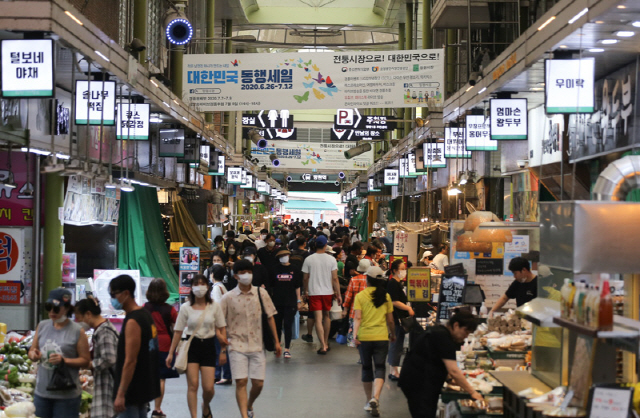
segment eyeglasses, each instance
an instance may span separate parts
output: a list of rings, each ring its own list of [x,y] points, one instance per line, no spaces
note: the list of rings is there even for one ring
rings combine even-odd
[[[117,291],[115,292],[109,292],[110,297],[112,298],[116,298],[117,295],[123,292],[121,291]]]
[[[52,311],[56,314],[59,313],[60,309],[60,306],[56,306],[53,304],[49,302],[46,302],[44,306],[45,310],[45,311],[49,312]]]

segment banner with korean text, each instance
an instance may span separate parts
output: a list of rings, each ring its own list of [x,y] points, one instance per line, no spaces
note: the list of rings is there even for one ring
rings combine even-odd
[[[373,149],[350,159],[346,159],[344,155],[345,151],[358,145],[354,142],[308,143],[278,140],[269,142],[266,148],[260,150],[256,145],[252,145],[251,156],[259,160],[257,166],[271,166],[270,155],[275,153],[280,163],[279,169],[291,169],[324,170],[328,169],[347,170],[366,170],[373,162]]]
[[[443,107],[444,65],[444,49],[439,49],[424,50],[316,53],[195,54],[185,55],[183,67],[183,97],[186,102],[195,106],[199,111],[285,109],[379,108],[427,107],[435,109]]]

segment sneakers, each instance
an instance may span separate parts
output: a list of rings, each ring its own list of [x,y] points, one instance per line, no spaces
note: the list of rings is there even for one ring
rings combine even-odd
[[[378,417],[380,416],[379,409],[379,401],[376,399],[375,398],[371,398],[371,401],[370,399],[369,404],[371,408],[371,415],[374,417]]]
[[[304,334],[306,335],[302,335],[301,338],[302,340],[308,343],[313,343],[313,336],[309,334]]]
[[[368,412],[371,412],[372,409],[369,403],[370,402],[367,402],[364,407],[364,410]]]

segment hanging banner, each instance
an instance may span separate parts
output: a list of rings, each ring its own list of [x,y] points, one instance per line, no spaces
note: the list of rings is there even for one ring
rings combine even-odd
[[[212,111],[282,109],[379,108],[427,107],[434,109],[443,107],[444,65],[444,49],[431,49],[426,50],[314,53],[294,53],[210,54],[189,54],[184,56],[183,67],[183,99],[202,112]]]
[[[569,148],[570,163],[576,162],[630,149],[635,146],[634,133],[640,123],[640,114],[637,110],[637,88],[639,74],[636,61],[597,81],[595,85],[595,104],[594,113],[590,114],[570,115],[568,130],[570,150]]]
[[[491,140],[490,131],[490,122],[489,117],[485,119],[484,115],[466,115],[466,146],[469,151],[498,151],[498,142],[494,140]]]
[[[465,135],[465,128],[455,127],[449,127],[445,129],[445,158],[471,158],[472,153],[466,150]]]
[[[94,81],[76,80],[75,117],[76,125],[115,125],[115,81]]]
[[[253,175],[249,174],[247,174],[246,178],[246,182],[240,186],[241,188],[246,189],[250,189],[250,190],[254,189],[254,184],[253,179],[254,179]]]
[[[442,168],[446,167],[447,163],[445,156],[445,143],[423,143],[423,169],[425,170],[435,168]]]
[[[2,96],[15,98],[54,97],[54,73],[53,40],[49,39],[28,40],[24,39],[17,40],[2,40],[0,45],[1,53],[1,74]]]
[[[427,267],[413,267],[408,269],[407,270],[407,297],[410,302],[431,302],[431,269]]]
[[[148,140],[149,136],[150,104],[119,103],[118,108],[118,118],[116,138],[122,140]]]
[[[417,177],[416,158],[416,157],[415,153],[409,153],[408,155],[407,153],[408,174],[409,177]]]
[[[350,159],[346,159],[344,155],[345,151],[358,145],[352,142],[330,143],[318,143],[283,141],[270,141],[266,148],[260,149],[252,143],[251,155],[259,160],[258,166],[266,165],[271,167],[270,155],[275,153],[280,162],[279,169],[315,169],[321,172],[328,169],[349,170],[365,170],[373,164],[373,149]]]
[[[594,109],[595,58],[585,58],[581,59],[545,59],[545,102],[547,114],[568,113],[592,113]]]
[[[490,99],[490,135],[492,140],[527,140],[527,99]]]

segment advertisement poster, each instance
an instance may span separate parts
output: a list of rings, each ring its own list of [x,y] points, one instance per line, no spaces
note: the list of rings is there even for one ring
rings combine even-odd
[[[407,295],[410,302],[431,302],[431,269],[427,267],[414,267],[407,270]]]
[[[280,163],[279,169],[302,169],[323,171],[327,169],[354,170],[365,170],[373,164],[373,149],[350,159],[346,159],[344,155],[345,151],[358,145],[353,142],[327,143],[315,143],[287,141],[278,140],[269,142],[266,148],[258,149],[256,145],[252,145],[251,156],[259,160],[257,166],[272,165],[269,156],[275,152]]]
[[[199,261],[200,251],[199,247],[181,247],[179,253],[180,260],[179,261],[179,269],[182,271],[199,271]]]
[[[138,270],[101,270],[95,269],[93,279],[92,277],[93,289],[93,295],[99,300],[102,313],[103,316],[110,317],[124,317],[124,311],[118,311],[113,308],[110,302],[111,298],[109,292],[109,284],[111,280],[120,275],[128,275],[132,277],[136,284],[135,293],[134,297],[138,305],[142,305],[142,291],[140,271]]]
[[[421,50],[391,51],[292,53],[208,54],[189,54],[184,56],[183,67],[183,99],[199,111],[285,109],[390,108],[421,107],[438,108],[443,107],[444,65],[444,49],[439,49]]]
[[[0,304],[20,304],[21,294],[21,282],[15,281],[0,280]]]
[[[562,153],[560,147],[560,143],[565,127],[563,115],[551,115],[547,116],[543,105],[529,111],[529,125],[528,129],[529,167],[536,167],[543,165],[560,162],[562,158]]]
[[[625,67],[595,82],[595,107],[594,112],[590,114],[570,115],[568,128],[569,140],[569,157],[571,163],[597,157],[601,155],[628,149],[634,146],[634,131],[640,122],[640,115],[637,111],[637,95],[636,90],[638,74],[637,65],[635,61]]]
[[[62,258],[62,283],[76,283],[76,270],[77,266],[76,261],[77,253],[63,253]]]
[[[79,176],[70,176],[65,198],[63,215],[64,223],[72,225],[89,225],[94,224],[117,225],[118,221],[120,200],[118,192],[114,189],[106,189],[100,185],[96,185],[92,188],[88,178]]]
[[[35,155],[13,151],[11,154],[11,168],[9,168],[9,152],[0,152],[0,181],[8,180],[11,175],[17,186],[14,188],[10,188],[3,185],[0,186],[0,226],[31,226],[33,223],[33,196],[30,192],[34,190],[33,180],[35,176],[34,167]],[[27,162],[32,171],[27,182]]]

